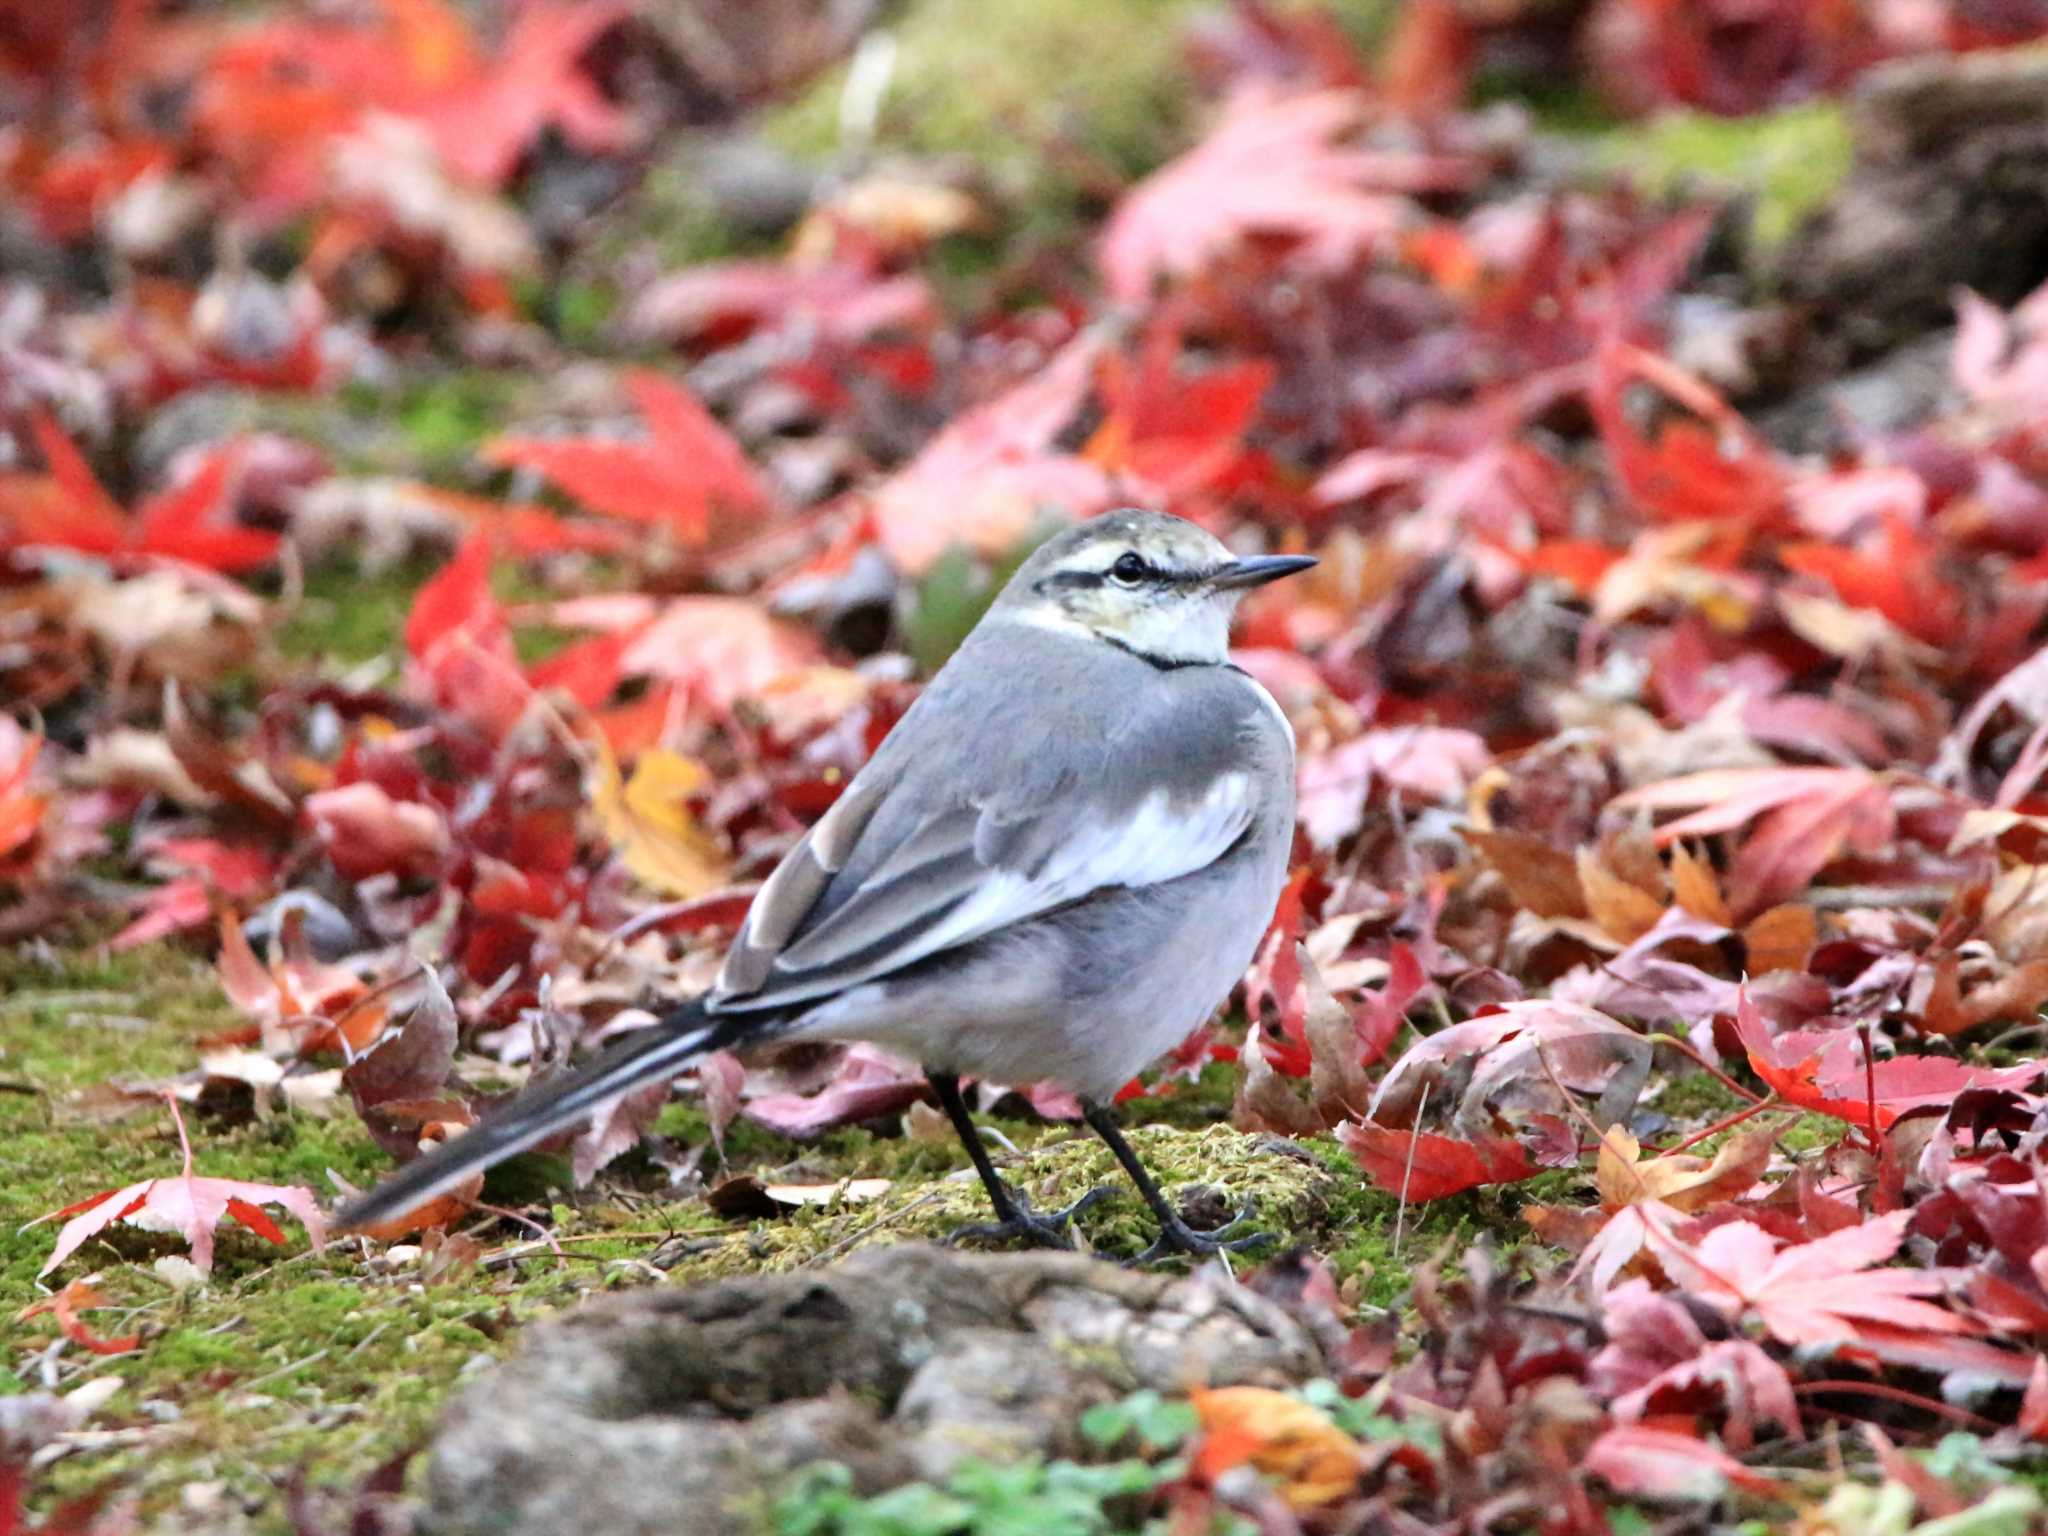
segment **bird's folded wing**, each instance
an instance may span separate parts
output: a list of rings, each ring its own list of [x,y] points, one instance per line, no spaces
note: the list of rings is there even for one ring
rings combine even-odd
[[[776,897],[786,909],[804,903],[799,917],[779,921],[773,911],[752,914],[734,954],[753,958],[728,967],[722,1006],[753,1008],[803,1002],[881,977],[1109,888],[1152,885],[1193,873],[1220,859],[1251,826],[1257,811],[1258,781],[1249,772],[1216,773],[1197,793],[1156,790],[1122,806],[1094,801],[1085,793],[1062,796],[1029,807],[954,802],[921,821],[878,861],[865,861],[857,885],[841,892],[815,852],[795,851],[756,900],[757,911]],[[866,825],[875,808],[848,807]],[[811,837],[845,833],[822,822]]]

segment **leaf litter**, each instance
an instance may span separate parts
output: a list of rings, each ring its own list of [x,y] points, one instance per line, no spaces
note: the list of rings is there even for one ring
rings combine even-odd
[[[777,248],[686,264],[604,238],[640,195],[649,147],[697,111],[675,84],[714,57],[627,5],[525,4],[492,27],[432,0],[326,12],[58,6],[46,28],[0,29],[1,171],[40,261],[5,280],[0,391],[0,870],[9,943],[205,953],[229,1008],[160,1080],[98,1083],[131,1099],[168,1089],[183,1171],[59,1196],[38,1280],[122,1226],[176,1235],[206,1286],[224,1221],[281,1245],[280,1206],[320,1245],[323,1189],[197,1173],[231,1103],[261,1125],[335,1113],[374,1155],[401,1159],[707,981],[753,890],[915,698],[916,671],[1045,528],[1130,500],[1169,508],[1253,548],[1318,554],[1318,572],[1246,604],[1239,656],[1289,714],[1301,749],[1299,866],[1234,1010],[1120,1095],[1132,1119],[1191,1154],[1182,1184],[1254,1176],[1221,1135],[1316,1163],[1296,1235],[1336,1265],[1311,1289],[1379,1439],[1283,1394],[1201,1392],[1187,1476],[1148,1495],[1186,1526],[1238,1507],[1276,1531],[1389,1521],[1435,1530],[1541,1507],[1557,1531],[1607,1531],[1615,1500],[1816,1520],[1838,1507],[1787,1448],[1820,1436],[1930,1522],[2018,1508],[2024,1487],[1933,1470],[1941,1434],[1964,1426],[1997,1465],[2036,1456],[2048,1417],[2041,1028],[2048,955],[2048,544],[2041,293],[1956,294],[1950,392],[1907,423],[1856,432],[1824,459],[1780,444],[1750,372],[1712,364],[1786,316],[1718,246],[1710,198],[1654,203],[1618,176],[1545,177],[1528,115],[1467,107],[1481,60],[1546,59],[1625,115],[1672,104],[1731,116],[1835,92],[1888,58],[1993,47],[2048,31],[2026,6],[1994,25],[1965,5],[1407,6],[1377,60],[1318,14],[1240,3],[1190,33],[1190,126],[1177,156],[1097,192],[1052,249],[1019,237],[1002,189],[915,164],[818,192]],[[572,1240],[550,1198],[684,1210],[739,1267],[813,1232],[821,1254],[915,1230],[933,1167],[805,1165],[817,1138],[896,1135],[925,1108],[915,1065],[863,1048],[704,1066],[525,1163],[413,1215],[447,1287],[499,1243]],[[373,478],[326,445],[212,429],[152,455],[181,405],[226,393],[313,401],[484,364],[569,382],[473,434],[461,483]],[[381,664],[324,665],[278,645],[340,505],[432,564]],[[101,1264],[17,1313],[93,1356],[147,1359],[160,1337],[86,1326],[154,1281]],[[1074,1111],[1046,1084],[976,1085],[1010,1126]],[[682,1114],[725,1167],[711,1185],[670,1134]],[[609,332],[566,315],[579,282],[618,310]],[[1479,1211],[1500,1241],[1420,1251]]]

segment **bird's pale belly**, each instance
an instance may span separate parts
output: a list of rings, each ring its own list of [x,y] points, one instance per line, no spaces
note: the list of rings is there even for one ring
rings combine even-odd
[[[872,1041],[932,1068],[1004,1083],[1046,1080],[1103,1100],[1211,1017],[1243,975],[1263,934],[1284,870],[1256,868],[1235,854],[1189,877],[1141,891],[1113,890],[963,949],[910,975],[858,987],[823,1005],[797,1023],[792,1032],[803,1037]]]

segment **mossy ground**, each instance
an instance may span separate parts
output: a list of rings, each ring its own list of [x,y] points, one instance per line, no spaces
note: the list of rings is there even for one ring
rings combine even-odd
[[[917,1140],[892,1124],[842,1129],[801,1145],[741,1121],[726,1138],[727,1170],[778,1183],[888,1178],[886,1195],[751,1221],[723,1221],[699,1197],[668,1194],[661,1171],[631,1156],[582,1194],[570,1194],[562,1160],[529,1156],[494,1174],[486,1196],[513,1204],[551,1200],[552,1246],[507,1221],[477,1228],[484,1263],[429,1283],[418,1265],[348,1239],[315,1253],[292,1223],[282,1250],[231,1224],[220,1231],[214,1272],[204,1288],[180,1290],[155,1261],[186,1251],[178,1238],[118,1227],[89,1242],[49,1283],[96,1272],[113,1307],[87,1316],[101,1335],[141,1334],[138,1351],[101,1359],[72,1347],[50,1352],[57,1329],[47,1316],[21,1325],[0,1372],[0,1393],[35,1389],[54,1371],[65,1391],[103,1374],[123,1384],[93,1420],[94,1436],[51,1470],[50,1492],[80,1491],[116,1478],[177,1527],[188,1485],[203,1488],[213,1517],[283,1530],[277,1489],[299,1467],[316,1486],[353,1486],[382,1461],[420,1442],[455,1381],[505,1348],[520,1326],[598,1290],[660,1282],[681,1284],[831,1261],[861,1244],[935,1238],[986,1215],[984,1197],[949,1140]],[[238,1022],[201,957],[165,944],[124,955],[27,947],[0,961],[0,1187],[7,1193],[0,1247],[0,1313],[12,1316],[46,1292],[36,1275],[55,1243],[55,1226],[21,1224],[93,1193],[179,1169],[178,1139],[166,1111],[148,1104],[108,1121],[84,1095],[109,1083],[149,1084],[191,1068],[203,1041]],[[1391,1198],[1369,1193],[1333,1142],[1313,1141],[1306,1160],[1227,1128],[1230,1069],[1216,1067],[1199,1084],[1131,1108],[1132,1139],[1169,1190],[1200,1183],[1256,1208],[1258,1226],[1333,1254],[1342,1273],[1361,1275],[1367,1301],[1390,1304],[1406,1289],[1406,1271],[1451,1237],[1516,1228],[1504,1201],[1475,1198],[1409,1212],[1396,1250]],[[306,1185],[330,1197],[329,1170],[360,1186],[389,1165],[345,1105],[329,1117],[280,1108],[235,1125],[186,1109],[199,1174]],[[1144,1243],[1150,1219],[1094,1138],[1019,1113],[983,1119],[1018,1148],[1005,1169],[1043,1207],[1067,1202],[1100,1183],[1114,1192],[1083,1219],[1090,1243],[1112,1258]],[[702,1110],[678,1101],[658,1129],[684,1145],[706,1137]]]

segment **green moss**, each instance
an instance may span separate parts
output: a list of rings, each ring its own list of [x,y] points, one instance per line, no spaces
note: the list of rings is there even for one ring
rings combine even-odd
[[[985,4],[978,0],[916,0],[889,33],[897,52],[875,125],[873,150],[971,163],[1028,239],[1070,229],[1097,192],[1088,182],[1143,174],[1184,145],[1191,104],[1181,52],[1184,21],[1200,0],[1136,0],[1114,7],[1083,0]],[[863,147],[842,142],[841,119],[848,66],[840,66],[793,103],[769,114],[763,126],[770,141],[804,158],[827,161]]]
[[[1747,1102],[1720,1080],[1703,1070],[1679,1071],[1655,1080],[1658,1085],[1654,1093],[1645,1095],[1644,1106],[1670,1117],[1679,1126],[1695,1129],[1719,1120],[1741,1109]],[[1676,1059],[1671,1056],[1660,1056],[1660,1062]]]
[[[760,1221],[679,1265],[673,1273],[694,1280],[794,1268],[849,1250],[858,1242],[941,1239],[959,1227],[989,1220],[986,1193],[950,1142],[897,1146],[871,1141],[865,1158],[844,1144],[830,1163],[833,1177],[893,1177],[897,1186],[873,1201],[806,1208],[784,1217]],[[1318,1225],[1331,1197],[1330,1178],[1322,1168],[1267,1149],[1259,1140],[1219,1125],[1198,1132],[1145,1124],[1128,1131],[1131,1143],[1170,1195],[1198,1185],[1218,1189],[1233,1207],[1251,1205],[1254,1226],[1287,1237]],[[1156,1223],[1101,1141],[1068,1127],[1039,1127],[1036,1139],[1020,1125],[1017,1156],[997,1152],[998,1167],[1041,1209],[1064,1207],[1098,1186],[1108,1194],[1078,1222],[1082,1238],[1096,1251],[1115,1256],[1132,1255],[1150,1244]]]
[[[352,560],[330,560],[307,571],[303,599],[278,632],[278,647],[285,657],[347,667],[399,651],[405,622],[419,588],[432,574],[438,562],[422,555],[373,574],[364,574]]]
[[[1667,196],[1704,183],[1744,190],[1755,198],[1752,234],[1762,252],[1775,248],[1837,188],[1849,170],[1854,153],[1849,128],[1838,103],[1822,101],[1747,118],[1725,118],[1702,113],[1666,113],[1650,120],[1605,130],[1594,138],[1603,167],[1635,175],[1652,191]]]
[[[484,440],[502,430],[532,394],[532,379],[526,375],[466,368],[413,380],[395,399],[380,403],[385,414],[400,424],[418,458],[420,475],[425,478],[462,478],[472,471],[475,452]]]
[[[1779,1143],[1780,1149],[1789,1154],[1816,1152],[1833,1146],[1843,1138],[1847,1129],[1844,1122],[1829,1116],[1817,1114],[1803,1114],[1785,1124]]]

